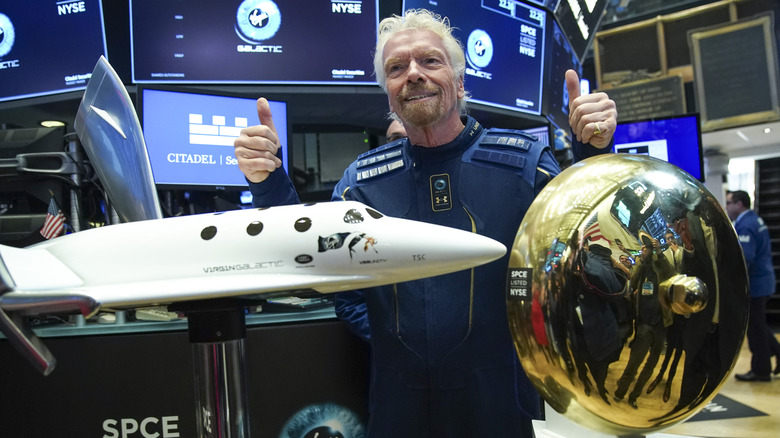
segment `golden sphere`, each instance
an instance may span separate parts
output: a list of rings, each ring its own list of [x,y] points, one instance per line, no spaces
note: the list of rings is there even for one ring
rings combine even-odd
[[[749,301],[746,268],[737,236],[721,205],[698,180],[669,163],[642,155],[611,154],[585,159],[562,172],[542,190],[521,222],[510,256],[507,287],[508,316],[515,347],[527,374],[549,406],[576,423],[598,431],[619,435],[645,434],[674,426],[696,413],[713,398],[733,368],[745,334]]]

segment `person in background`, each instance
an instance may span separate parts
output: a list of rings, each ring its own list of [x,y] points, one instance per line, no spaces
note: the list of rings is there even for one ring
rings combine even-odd
[[[391,143],[402,138],[408,137],[406,131],[402,123],[398,120],[392,120],[387,129],[386,134],[387,143]]]
[[[619,238],[616,238],[615,241],[616,244],[623,254],[629,255],[630,256],[631,255],[627,248],[626,248],[622,242]]]
[[[682,264],[682,249],[679,245],[673,233],[670,229],[667,229],[665,233],[665,239],[668,246],[663,252],[664,255],[675,270],[675,271],[679,272],[681,268]]]
[[[664,310],[659,299],[659,284],[673,274],[673,268],[662,254],[658,240],[646,235],[640,235],[642,244],[641,251],[629,282],[629,287],[633,296],[636,335],[633,341],[628,361],[618,381],[613,400],[620,403],[628,393],[628,403],[633,409],[638,409],[637,399],[641,394],[644,386],[651,377],[664,346],[666,330],[671,318],[670,312]],[[633,389],[628,392],[633,384]]]
[[[393,117],[401,121],[409,137],[366,152],[350,165],[333,191],[333,200],[357,200],[387,215],[428,222],[474,232],[496,239],[511,248],[520,222],[534,198],[560,170],[550,148],[520,131],[488,129],[465,113],[468,94],[464,88],[465,60],[462,44],[454,37],[448,20],[427,10],[408,10],[403,15],[386,18],[380,23],[374,60],[376,79],[386,92]],[[540,399],[517,358],[506,315],[505,282],[508,254],[497,261],[475,268],[441,276],[364,290],[339,293],[336,297],[336,313],[354,333],[371,343],[371,358],[368,437],[456,437],[461,436],[534,437],[531,419],[540,417]],[[267,102],[260,97],[257,110],[262,125],[245,128],[234,144],[238,164],[248,181],[257,207],[297,202],[297,196],[275,155],[279,144]],[[575,160],[609,151],[617,121],[616,105],[604,92],[580,96],[579,77],[571,70],[565,74],[570,97],[569,110]]]
[[[776,281],[773,267],[769,231],[763,220],[751,208],[751,201],[746,191],[728,191],[726,195],[726,211],[737,233],[747,267],[750,296],[750,302],[747,333],[748,346],[752,354],[750,371],[743,374],[735,374],[736,379],[742,381],[757,381],[766,382],[771,381],[770,372],[780,375],[780,345],[766,321],[766,306],[770,296],[774,294]],[[778,361],[772,372],[771,366],[771,356],[775,356]]]
[[[627,255],[622,253],[619,257],[619,261],[626,269],[629,275],[630,275],[634,265],[633,259]]]

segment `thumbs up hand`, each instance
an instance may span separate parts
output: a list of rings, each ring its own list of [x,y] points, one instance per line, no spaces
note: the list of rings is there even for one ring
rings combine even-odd
[[[609,98],[607,94],[602,92],[581,95],[579,78],[575,70],[568,70],[565,77],[569,100],[569,123],[573,134],[581,143],[588,143],[597,148],[604,148],[609,146],[617,124],[617,111],[615,102]]]
[[[276,129],[273,122],[273,118],[268,101],[264,97],[257,100],[257,108],[260,124],[242,129],[240,135],[234,142],[234,153],[238,161],[239,168],[249,181],[256,183],[263,181],[282,164],[276,154],[280,144]]]

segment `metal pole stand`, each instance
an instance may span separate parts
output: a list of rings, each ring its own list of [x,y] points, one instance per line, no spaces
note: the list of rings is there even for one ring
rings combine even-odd
[[[189,337],[193,347],[198,437],[203,438],[250,438],[248,400],[246,385],[246,369],[245,346],[246,331],[245,318],[246,304],[238,300],[208,301],[186,303],[170,310],[183,312],[187,316]]]

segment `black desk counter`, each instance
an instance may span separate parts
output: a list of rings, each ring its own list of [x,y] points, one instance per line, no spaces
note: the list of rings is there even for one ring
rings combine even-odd
[[[0,428],[5,436],[43,437],[68,436],[119,438],[165,438],[197,436],[192,346],[189,342],[186,319],[165,322],[139,321],[111,324],[85,323],[42,327],[35,330],[57,359],[57,366],[49,376],[42,376],[18,354],[5,339],[0,339],[0,355],[3,395],[0,399]],[[368,345],[349,332],[335,317],[332,307],[286,313],[260,313],[247,315],[246,358],[251,437],[281,437],[304,428],[312,429],[338,416],[346,428],[363,428],[367,415]]]

